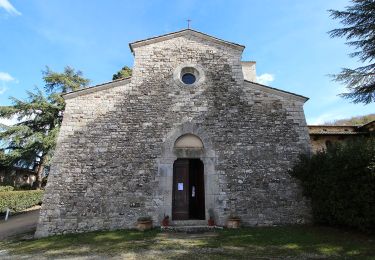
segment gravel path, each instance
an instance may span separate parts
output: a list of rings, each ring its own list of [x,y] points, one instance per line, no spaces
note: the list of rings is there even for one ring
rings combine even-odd
[[[18,214],[14,216],[10,216],[7,221],[3,220],[3,218],[0,222],[0,240],[3,240],[11,237],[17,235],[25,233],[30,232],[36,229],[36,227],[39,215],[39,210],[34,210],[19,214]]]

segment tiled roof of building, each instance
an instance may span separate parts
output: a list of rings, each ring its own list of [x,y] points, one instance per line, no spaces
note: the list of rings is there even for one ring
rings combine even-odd
[[[363,135],[373,131],[372,128],[368,127],[375,123],[375,121],[373,121],[361,126],[351,125],[343,125],[339,126],[333,125],[310,125],[308,126],[310,135]]]

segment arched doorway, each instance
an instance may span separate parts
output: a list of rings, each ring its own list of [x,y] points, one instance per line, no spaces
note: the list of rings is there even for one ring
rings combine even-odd
[[[175,161],[173,167],[173,181],[172,212],[172,220],[188,220],[190,219],[205,220],[205,203],[204,180],[204,167],[203,162],[199,159],[194,159],[180,158]]]
[[[204,163],[199,159],[199,155],[204,147],[203,143],[199,137],[193,134],[185,134],[176,139],[174,144],[174,148],[177,154],[183,155],[183,156],[174,161],[173,167],[172,208],[172,220],[205,219],[205,203],[204,180]]]
[[[224,206],[220,204],[224,197],[219,188],[219,177],[215,169],[217,162],[217,156],[209,135],[202,128],[195,124],[190,122],[186,122],[172,130],[166,135],[163,142],[161,155],[157,158],[158,170],[155,178],[157,182],[157,187],[155,187],[155,201],[156,205],[155,210],[158,216],[158,221],[161,222],[166,215],[171,216],[171,220],[175,220],[173,203],[174,191],[178,184],[174,184],[175,162],[179,161],[183,159],[191,160],[195,159],[201,161],[201,168],[203,183],[203,197],[201,201],[202,205],[199,211],[201,214],[198,222],[190,221],[188,222],[200,224],[202,220],[206,220],[211,216],[214,218],[216,223],[223,224],[225,219],[218,215],[218,210]],[[190,205],[187,216],[186,212],[183,218],[190,218]],[[192,191],[189,190],[190,197]],[[192,218],[195,216],[192,213]],[[185,162],[185,169],[187,168]],[[204,212],[202,214],[202,207]]]

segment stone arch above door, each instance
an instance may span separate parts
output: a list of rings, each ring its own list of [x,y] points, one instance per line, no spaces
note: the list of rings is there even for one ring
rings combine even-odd
[[[188,152],[194,150],[192,149],[196,149],[194,158],[209,157],[216,158],[215,152],[213,149],[212,143],[207,133],[200,127],[193,123],[189,122],[181,125],[177,127],[168,133],[165,138],[162,149],[162,153],[161,158],[175,158],[180,157],[187,153],[188,156],[193,155]],[[203,148],[192,147],[188,147],[184,148],[180,147],[175,147],[175,144],[178,139],[184,136],[188,136],[189,135],[193,135],[200,139],[203,145]]]
[[[193,134],[184,134],[176,139],[174,146],[174,148],[181,149],[203,149],[204,147],[203,143],[199,137]]]

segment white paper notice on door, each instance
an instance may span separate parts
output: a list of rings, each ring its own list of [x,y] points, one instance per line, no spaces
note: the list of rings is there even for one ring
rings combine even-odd
[[[183,183],[178,183],[178,189],[179,191],[183,191]]]

